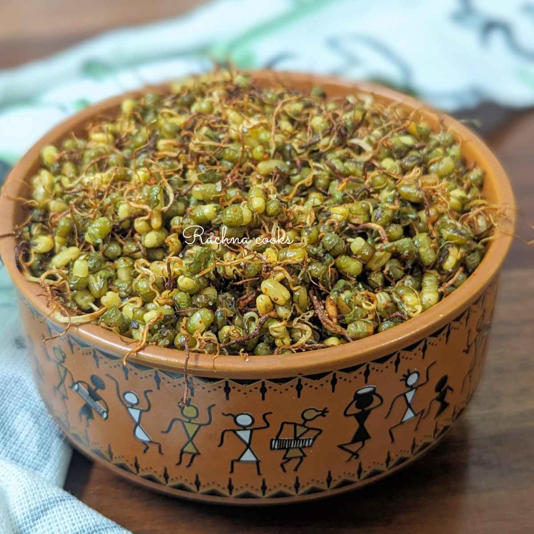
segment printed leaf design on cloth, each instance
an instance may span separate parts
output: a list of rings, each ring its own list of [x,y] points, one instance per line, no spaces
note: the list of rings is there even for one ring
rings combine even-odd
[[[84,98],[76,99],[73,103],[73,107],[75,111],[79,111],[84,108],[90,105],[90,101],[89,100]]]
[[[520,0],[512,0],[506,3],[496,3],[491,5],[483,0],[472,0],[468,2],[462,2],[459,10],[453,14],[452,20],[465,26],[478,33],[482,43],[488,48],[493,42],[502,42],[515,55],[529,61],[534,61],[534,44],[532,40],[532,32],[529,26],[528,18],[534,18],[534,8],[531,3]]]
[[[254,58],[254,54],[252,47],[264,38],[271,37],[282,29],[287,26],[294,25],[299,21],[309,16],[333,3],[333,0],[293,0],[286,10],[275,16],[268,17],[260,23],[256,24],[242,33],[236,35],[229,40],[218,44],[210,51],[210,55],[215,58],[216,61],[223,62],[230,60],[241,68],[252,68],[258,65]],[[289,47],[292,43],[287,43]]]
[[[341,63],[336,69],[335,73],[340,75],[354,68],[363,69],[369,73],[368,80],[380,83],[405,92],[415,93],[413,86],[413,74],[410,64],[399,54],[385,43],[369,35],[356,33],[337,35],[326,40],[326,46],[340,59]]]
[[[110,75],[114,72],[114,68],[110,65],[100,60],[95,59],[85,61],[81,66],[81,71],[83,75],[89,78],[97,80],[102,79]]]

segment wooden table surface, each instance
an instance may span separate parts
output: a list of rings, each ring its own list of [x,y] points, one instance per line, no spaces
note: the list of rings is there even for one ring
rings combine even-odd
[[[170,498],[130,484],[74,453],[65,488],[106,516],[135,533],[202,532],[334,532],[359,531],[371,534],[384,532],[407,533],[525,533],[534,531],[534,274],[534,247],[528,247],[524,242],[534,238],[534,112],[529,112],[509,122],[500,131],[489,136],[488,141],[509,173],[518,202],[518,235],[504,268],[489,346],[488,358],[481,384],[469,408],[441,445],[410,467],[366,488],[337,497],[307,504],[261,508],[239,508],[197,504]],[[121,24],[131,24],[178,14],[200,2],[170,0],[147,2],[132,0],[92,0],[83,8],[80,3],[57,0],[3,0],[0,4],[0,69],[43,56],[90,35]]]

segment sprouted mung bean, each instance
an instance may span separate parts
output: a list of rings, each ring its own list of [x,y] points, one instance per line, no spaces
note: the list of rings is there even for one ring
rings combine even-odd
[[[483,171],[464,162],[460,143],[446,130],[434,131],[424,122],[394,106],[380,104],[367,94],[328,99],[319,87],[307,94],[281,87],[261,88],[244,73],[220,71],[174,83],[167,93],[125,99],[116,118],[92,122],[83,138],[72,136],[42,150],[42,167],[32,179],[28,218],[18,231],[18,263],[27,278],[42,285],[57,318],[67,323],[97,322],[135,341],[132,352],[151,344],[211,353],[256,354],[288,353],[338,345],[383,331],[422,313],[463,283],[481,261],[494,227],[492,209],[482,196]],[[184,239],[192,227],[222,239]],[[282,232],[284,240],[271,239]]]

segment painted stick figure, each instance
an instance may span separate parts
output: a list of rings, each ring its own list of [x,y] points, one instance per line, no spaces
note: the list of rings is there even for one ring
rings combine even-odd
[[[353,398],[344,411],[344,416],[354,418],[358,426],[352,438],[349,442],[338,445],[337,447],[350,454],[346,461],[358,458],[360,452],[371,437],[366,428],[365,424],[371,412],[378,407],[383,404],[383,398],[376,390],[375,386],[370,385],[358,389],[354,394]],[[356,449],[354,445],[359,445]]]
[[[323,431],[321,428],[316,428],[309,426],[309,423],[318,417],[325,417],[328,412],[327,408],[320,410],[313,408],[307,408],[301,414],[302,422],[282,422],[276,435],[271,441],[270,446],[271,450],[286,450],[280,465],[281,469],[286,473],[286,464],[293,460],[297,460],[292,471],[297,471],[304,460],[307,456],[304,449],[312,447],[316,439]]]
[[[108,419],[109,408],[105,400],[100,395],[97,391],[106,389],[104,381],[99,377],[95,375],[90,376],[91,385],[84,381],[79,380],[72,384],[71,389],[77,393],[84,402],[79,412],[79,418],[82,422],[85,418],[85,438],[87,443],[89,440],[88,432],[90,420],[94,419],[94,413],[104,420]]]
[[[84,401],[84,404],[79,412],[79,417],[82,422],[85,417],[85,424],[88,425],[90,420],[94,419],[94,413],[105,420],[108,418],[109,408],[105,400],[100,395],[97,391],[106,389],[104,381],[96,375],[91,375],[90,379],[91,385],[84,381],[75,381],[71,387]]]
[[[479,360],[483,355],[483,351],[490,329],[490,324],[484,324],[484,317],[481,317],[477,326],[477,335],[472,344],[474,353],[468,370],[462,382],[461,394],[463,393],[466,385],[469,385],[469,389],[471,389],[474,374],[475,370],[478,366]]]
[[[64,401],[68,398],[67,391],[67,377],[69,377],[71,385],[74,383],[74,378],[71,372],[65,367],[64,363],[66,360],[66,353],[59,347],[55,346],[52,350],[53,355],[51,357],[45,347],[45,349],[47,358],[55,363],[59,379],[59,382],[54,386],[54,390],[59,393],[61,399]]]
[[[194,404],[182,405],[179,403],[180,410],[183,417],[176,417],[171,420],[166,430],[161,433],[165,434],[169,433],[176,422],[180,422],[187,438],[186,442],[181,448],[178,461],[175,465],[181,465],[184,453],[190,455],[189,461],[186,466],[188,468],[192,465],[193,461],[200,452],[193,441],[201,427],[210,425],[212,421],[212,410],[215,405],[213,404],[207,407],[208,417],[207,422],[201,423],[196,421],[199,414],[198,409]]]
[[[421,420],[427,417],[431,410],[431,407],[435,401],[438,405],[438,409],[435,415],[435,419],[436,418],[447,409],[450,405],[446,398],[449,391],[452,392],[453,388],[448,385],[448,375],[443,375],[436,384],[435,389],[436,397],[431,400],[427,409]]]
[[[234,465],[236,462],[243,463],[256,463],[257,474],[261,476],[260,465],[260,460],[251,448],[253,432],[269,428],[270,424],[267,418],[272,412],[267,412],[262,415],[265,425],[253,427],[254,419],[252,415],[248,413],[241,413],[236,415],[227,413],[221,415],[233,417],[235,424],[240,428],[232,429],[226,429],[222,431],[218,447],[222,447],[224,441],[224,437],[227,432],[231,432],[240,440],[244,443],[246,447],[238,458],[231,460],[230,469],[230,473],[234,473]]]
[[[417,370],[411,371],[408,370],[403,376],[401,380],[408,389],[394,398],[387,413],[386,418],[388,418],[391,414],[394,406],[399,399],[403,399],[405,403],[406,408],[400,422],[390,427],[389,432],[392,444],[395,440],[393,430],[398,427],[411,420],[417,418],[416,429],[419,425],[420,420],[425,410],[415,411],[413,404],[415,394],[418,389],[428,383],[429,379],[429,372],[432,366],[434,366],[436,362],[434,362],[428,366],[426,372],[426,377],[424,382],[419,382],[420,374]]]
[[[54,363],[57,373],[58,381],[53,387],[54,392],[59,396],[59,399],[63,407],[64,417],[56,416],[58,423],[65,429],[69,429],[70,425],[68,416],[69,412],[69,408],[67,403],[68,397],[67,389],[69,382],[71,386],[74,382],[74,377],[64,364],[67,357],[65,352],[60,347],[54,346],[52,349],[52,356],[47,349],[46,342],[43,337],[43,345],[45,358]]]
[[[134,422],[133,436],[144,444],[143,454],[147,452],[151,444],[156,445],[160,454],[163,454],[161,444],[151,439],[151,438],[141,425],[142,415],[151,409],[151,403],[148,394],[153,392],[150,390],[145,390],[143,394],[147,403],[147,407],[143,409],[138,407],[139,401],[138,395],[132,391],[126,391],[121,396],[119,382],[112,376],[108,374],[107,375],[115,384],[118,399],[123,405]]]

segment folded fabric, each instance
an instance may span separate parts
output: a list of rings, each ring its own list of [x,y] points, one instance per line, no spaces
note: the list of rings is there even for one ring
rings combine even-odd
[[[80,532],[87,533],[120,533],[126,531],[88,507],[62,489],[71,455],[70,448],[47,413],[31,377],[30,367],[11,289],[5,289],[6,270],[2,270],[0,276],[0,299],[0,321],[3,327],[0,333],[3,341],[0,352],[0,533],[5,534],[40,534]]]
[[[118,534],[128,532],[123,529],[83,504],[71,495],[35,473],[24,469],[10,462],[0,459],[0,531],[4,534],[20,534],[29,533],[33,534],[68,533],[74,532],[92,534]]]

